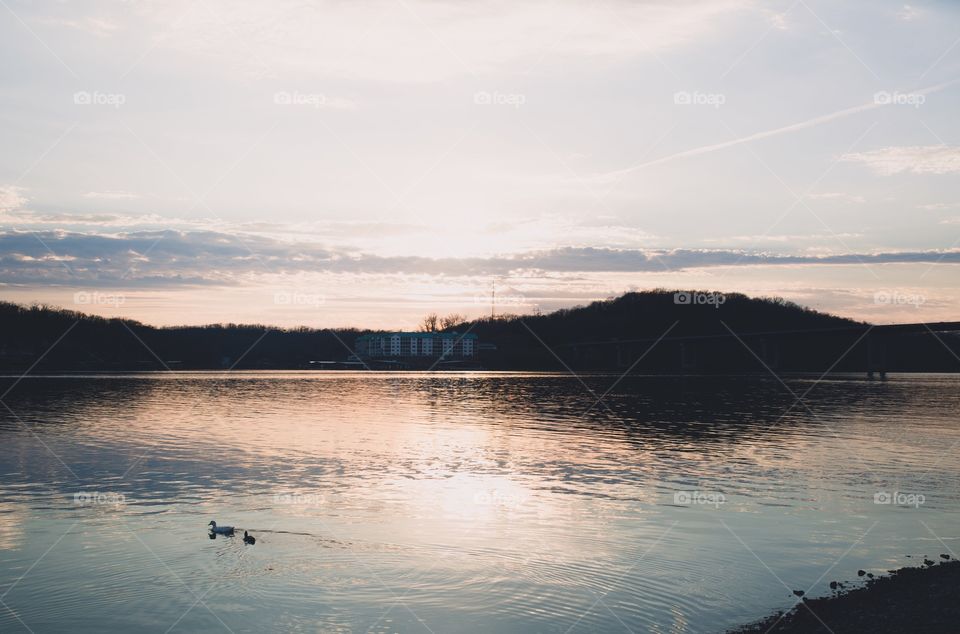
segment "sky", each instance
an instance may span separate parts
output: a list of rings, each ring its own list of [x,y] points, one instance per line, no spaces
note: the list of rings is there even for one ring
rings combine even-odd
[[[878,323],[960,320],[960,5],[950,2],[681,0],[581,2],[440,1],[0,0],[0,300],[42,303],[162,325],[249,321],[282,326],[412,328],[426,312],[468,314],[545,312],[635,290],[676,287],[783,297],[825,311]]]

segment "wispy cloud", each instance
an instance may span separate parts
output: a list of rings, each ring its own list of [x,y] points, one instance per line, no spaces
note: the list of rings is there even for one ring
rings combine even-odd
[[[864,196],[851,194],[843,192],[823,192],[821,193],[816,193],[808,194],[807,198],[818,200],[835,200],[849,203],[860,204],[867,202]]]
[[[114,200],[135,199],[141,197],[137,194],[122,190],[108,190],[104,191],[92,191],[82,194],[83,198],[94,199]]]
[[[912,21],[917,19],[921,15],[921,11],[912,5],[906,4],[896,13],[899,20],[906,21]]]
[[[786,13],[780,13],[771,11],[767,11],[767,17],[771,28],[783,31],[787,30],[789,27]]]
[[[55,25],[66,27],[84,32],[99,37],[103,37],[111,35],[121,29],[120,24],[112,19],[101,17],[88,16],[75,19],[44,20],[45,23]]]
[[[741,235],[719,238],[712,238],[704,241],[713,244],[717,243],[727,245],[736,244],[761,245],[765,244],[792,245],[806,244],[808,248],[812,245],[821,245],[831,241],[863,237],[863,233],[820,233],[798,234],[761,234]]]
[[[159,26],[169,22],[169,15],[183,15],[176,27],[157,40],[160,47],[218,63],[241,73],[274,76],[334,76],[393,82],[436,81],[456,76],[477,75],[538,64],[543,55],[610,60],[685,45],[715,28],[719,17],[749,6],[746,0],[680,0],[669,3],[637,3],[620,0],[601,4],[568,2],[480,0],[468,3],[443,3],[424,0],[349,2],[325,1],[307,4],[296,0],[277,0],[268,4],[208,0],[197,8],[186,0],[138,6],[140,16]]]
[[[755,133],[718,143],[701,146],[678,152],[629,167],[604,174],[594,176],[591,180],[598,182],[615,182],[624,176],[642,169],[671,162],[679,159],[706,154],[751,142],[791,133],[815,127],[856,114],[890,105],[876,99],[865,103],[801,121],[796,123]],[[937,92],[957,83],[960,79],[956,79],[911,92],[917,95],[926,95]]]
[[[960,173],[960,146],[906,146],[904,147],[888,147],[866,152],[844,154],[841,159],[848,162],[858,162],[866,165],[876,172],[883,175],[893,175],[906,172],[916,174],[943,174]]]

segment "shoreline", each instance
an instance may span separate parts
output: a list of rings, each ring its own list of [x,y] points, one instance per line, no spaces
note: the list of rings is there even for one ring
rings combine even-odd
[[[925,557],[923,566],[899,568],[887,575],[867,578],[865,585],[854,588],[847,588],[851,582],[831,582],[834,593],[828,596],[816,598],[802,598],[801,602],[788,611],[775,613],[758,621],[727,631],[727,634],[808,633],[840,634],[849,633],[895,633],[912,631],[930,633],[953,633],[960,630],[960,561],[946,554],[932,557]]]
[[[475,373],[559,376],[570,375],[570,371],[565,369],[471,368],[438,367],[431,370],[414,368],[410,369],[282,367],[255,367],[229,368],[209,366],[196,367],[150,368],[114,368],[56,369],[46,368],[35,373],[28,367],[0,367],[0,379],[27,377],[40,378],[103,375],[164,375],[198,373],[229,374],[274,372],[327,374],[336,373],[414,374],[461,373]],[[869,377],[867,373],[860,371],[834,371],[826,374],[815,370],[777,370],[777,376],[795,378],[857,378],[865,381],[882,382],[898,376],[952,376],[960,374],[959,370],[911,370],[887,372],[884,377],[877,376]],[[755,371],[717,372],[636,372],[625,376],[659,378],[772,378],[768,369]],[[593,368],[575,372],[581,376],[623,376],[623,370],[615,368]]]

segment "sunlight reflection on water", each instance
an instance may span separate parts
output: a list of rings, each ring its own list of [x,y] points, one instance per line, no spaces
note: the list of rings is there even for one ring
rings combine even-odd
[[[858,567],[880,572],[942,551],[956,539],[960,464],[950,448],[959,440],[960,378],[948,376],[895,376],[883,383],[839,376],[815,385],[813,377],[791,377],[786,384],[797,396],[814,387],[803,404],[773,378],[627,378],[591,409],[618,377],[556,375],[245,372],[26,378],[5,399],[12,411],[0,411],[0,596],[0,631],[168,631],[296,631],[571,632],[617,630],[718,631],[794,604],[791,588],[824,595],[831,579],[854,579]],[[251,530],[259,541],[246,548],[239,538],[206,538],[209,519]],[[876,494],[923,494],[922,505],[874,503]]]

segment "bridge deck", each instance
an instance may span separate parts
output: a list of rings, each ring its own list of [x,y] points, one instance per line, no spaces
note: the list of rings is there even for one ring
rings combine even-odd
[[[733,338],[780,337],[793,337],[823,334],[864,334],[868,333],[887,334],[920,334],[946,332],[960,332],[960,321],[943,322],[895,324],[876,325],[866,324],[853,326],[815,329],[720,333],[708,335],[689,335],[627,339],[621,339],[550,344],[560,347],[565,346],[585,346],[618,345],[636,343],[651,343],[658,340],[665,342],[672,341],[676,342]]]

